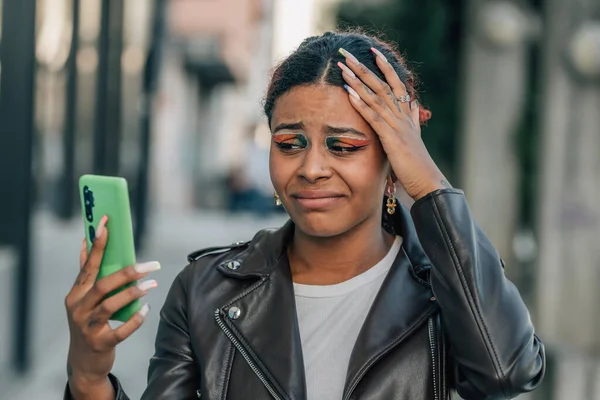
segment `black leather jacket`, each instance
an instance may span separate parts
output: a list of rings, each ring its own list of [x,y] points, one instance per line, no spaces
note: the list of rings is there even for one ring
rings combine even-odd
[[[515,286],[503,276],[503,263],[492,245],[473,220],[462,192],[455,189],[444,189],[432,193],[416,202],[409,213],[403,208],[393,218],[392,227],[403,239],[402,248],[377,296],[356,342],[348,367],[343,399],[447,400],[456,390],[463,399],[506,399],[534,389],[543,378],[545,364],[544,347],[536,336],[527,310]],[[266,399],[306,400],[302,351],[297,322],[293,286],[285,249],[295,229],[290,221],[282,229],[260,231],[252,241],[223,248],[211,248],[189,254],[190,263],[174,281],[162,310],[156,342],[156,351],[150,362],[147,389],[142,399],[226,399],[243,400]],[[127,399],[117,379],[111,375],[119,400]]]

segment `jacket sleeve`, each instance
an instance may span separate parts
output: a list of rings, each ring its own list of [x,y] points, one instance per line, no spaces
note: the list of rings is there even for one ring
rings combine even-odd
[[[173,399],[184,400],[197,398],[196,390],[199,386],[199,375],[194,359],[188,332],[187,313],[187,297],[180,273],[172,285],[160,314],[160,320],[155,343],[155,353],[150,362],[148,373],[148,382],[147,387],[142,396],[142,400],[154,400]],[[119,381],[114,375],[110,374],[109,377],[116,394],[115,400],[129,400]],[[72,400],[67,383],[63,400]]]
[[[180,273],[172,285],[160,314],[160,320],[155,343],[155,353],[151,359],[148,372],[148,384],[141,400],[184,399],[196,399],[200,376],[194,357],[189,334],[187,314],[187,296],[182,276]]]
[[[449,342],[453,365],[454,380],[458,393],[465,399],[482,399],[512,398],[536,388],[544,377],[545,363],[544,346],[535,334],[529,313],[516,288],[504,275],[503,263],[494,247],[474,221],[462,191],[454,189],[442,189],[433,192],[420,199],[413,205],[411,212],[421,244],[432,263],[431,278],[432,289],[440,305],[443,324]]]

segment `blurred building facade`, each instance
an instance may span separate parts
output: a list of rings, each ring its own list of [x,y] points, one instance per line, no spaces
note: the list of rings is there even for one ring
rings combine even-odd
[[[552,351],[556,367],[552,391],[554,398],[600,399],[600,289],[600,175],[600,33],[600,2],[593,0],[570,2],[547,0],[545,11],[547,30],[542,42],[542,61],[539,72],[542,83],[540,107],[540,126],[542,131],[538,209],[539,264],[536,285],[537,326]]]
[[[202,2],[191,0],[169,1],[168,18],[169,36],[160,96],[156,111],[158,118],[155,129],[153,151],[153,197],[157,206],[177,207],[224,208],[228,198],[228,178],[241,180],[243,185],[255,187],[264,195],[272,190],[268,170],[269,131],[262,113],[262,101],[269,81],[271,69],[306,37],[335,27],[334,7],[338,0],[310,0],[299,2],[292,0],[229,0],[217,2]],[[230,176],[237,171],[240,177]]]
[[[151,183],[150,204],[159,207],[227,209],[228,179],[234,170],[251,171],[241,178],[265,194],[271,190],[267,161],[269,134],[262,112],[262,100],[269,81],[271,69],[306,37],[335,27],[335,7],[340,0],[227,0],[216,2],[185,0],[167,0],[167,28],[158,97],[151,106],[153,116],[150,164]],[[67,67],[72,39],[74,0],[37,0],[36,57],[38,62],[35,91],[36,131],[34,157],[35,195],[38,206],[59,210],[64,200],[65,157],[64,132],[69,121],[68,90],[70,73]],[[129,0],[122,3],[122,42],[120,96],[118,174],[128,179],[133,193],[137,190],[136,175],[140,166],[140,110],[145,99],[142,93],[146,58],[148,54],[154,1]],[[75,81],[75,102],[74,177],[94,170],[94,145],[97,115],[102,0],[77,0],[79,5]]]
[[[186,0],[168,2],[168,35],[157,115],[154,138],[153,187],[157,206],[221,208],[226,199],[224,183],[234,157],[239,154],[249,125],[258,118],[262,85],[268,72],[272,36],[272,1],[250,0],[228,0],[224,2],[203,2]]]

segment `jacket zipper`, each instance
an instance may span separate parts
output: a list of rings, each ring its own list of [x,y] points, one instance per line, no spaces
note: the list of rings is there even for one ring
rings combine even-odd
[[[386,349],[376,356],[371,358],[371,361],[364,366],[360,375],[358,375],[347,392],[346,396],[344,396],[343,400],[349,400],[352,393],[362,378],[370,368],[373,365],[378,361],[386,354],[394,348],[399,342]],[[403,337],[407,337],[408,336],[417,329],[423,325],[424,319],[430,317],[434,310],[432,309],[426,314],[424,318],[409,331],[405,333]],[[433,400],[439,400],[437,397]]]
[[[246,361],[252,370],[257,376],[275,400],[282,400],[282,398],[278,395],[276,391],[267,379],[262,372],[254,362],[246,350],[240,342],[222,320],[220,310],[218,309],[214,313],[217,324],[226,336],[233,344],[243,357]]]
[[[433,380],[434,400],[439,400],[437,382],[436,371],[437,373],[436,364],[436,354],[435,331],[433,318],[430,318],[428,322],[429,330],[429,340],[432,358]]]

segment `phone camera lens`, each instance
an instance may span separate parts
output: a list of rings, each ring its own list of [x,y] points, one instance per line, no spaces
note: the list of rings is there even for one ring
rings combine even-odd
[[[95,238],[95,230],[93,226],[89,226],[89,235],[90,241],[92,241],[93,242]]]
[[[89,188],[88,186],[84,186],[83,190],[84,206],[85,210],[86,218],[89,222],[93,222],[93,216],[92,209],[94,206],[94,198],[93,193]]]

